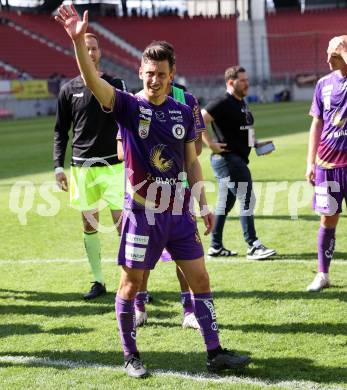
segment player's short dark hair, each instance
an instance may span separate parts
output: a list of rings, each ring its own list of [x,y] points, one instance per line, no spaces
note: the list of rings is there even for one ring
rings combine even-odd
[[[142,63],[146,63],[150,61],[163,61],[167,60],[169,64],[170,69],[172,69],[176,62],[174,48],[171,44],[165,41],[153,41],[146,47],[142,54]]]
[[[97,41],[98,47],[99,45],[99,40],[97,36],[95,34],[91,33],[85,33],[84,36],[85,40],[87,38],[93,38]]]
[[[238,78],[239,74],[239,73],[243,73],[246,72],[245,68],[242,67],[237,65],[238,66],[233,66],[229,68],[226,69],[225,74],[225,82],[227,82],[230,80],[235,80]]]

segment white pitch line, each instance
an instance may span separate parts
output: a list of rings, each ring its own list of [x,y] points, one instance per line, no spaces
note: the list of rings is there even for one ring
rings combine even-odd
[[[308,381],[268,381],[257,378],[239,376],[228,376],[218,377],[217,375],[201,374],[192,374],[185,372],[181,372],[158,370],[152,370],[150,375],[158,377],[167,377],[183,379],[198,382],[207,382],[225,384],[233,384],[256,385],[266,388],[276,386],[280,388],[303,390],[345,390],[345,388],[333,386],[327,387],[326,384],[320,384],[316,382]],[[29,357],[25,356],[9,356],[0,356],[0,362],[7,363],[31,365],[38,365],[56,367],[65,367],[71,369],[87,368],[96,369],[102,369],[116,371],[123,371],[123,367],[78,361],[65,360],[61,359],[40,358],[33,356]]]
[[[233,265],[243,265],[251,263],[274,264],[316,264],[316,259],[309,260],[285,259],[287,260],[276,259],[264,261],[261,262],[257,260],[248,260],[241,258],[235,259],[228,259],[220,258],[210,259],[206,258],[205,261],[208,263],[217,263]],[[83,263],[87,264],[88,263],[87,259],[26,259],[18,260],[0,259],[0,266],[20,264],[34,264],[67,263],[76,264]],[[101,260],[104,263],[112,263],[116,264],[116,258],[106,258]],[[347,265],[347,260],[333,260],[334,265]]]

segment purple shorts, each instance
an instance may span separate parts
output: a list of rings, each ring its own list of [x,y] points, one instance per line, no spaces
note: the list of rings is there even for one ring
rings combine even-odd
[[[314,210],[323,215],[334,215],[342,212],[342,205],[344,198],[347,205],[347,167],[330,169],[323,169],[319,167],[316,167],[315,172],[315,185],[313,203]]]
[[[168,211],[154,214],[154,224],[149,224],[146,214],[144,210],[135,210],[131,211],[125,210],[123,216],[123,220],[122,233],[118,257],[118,265],[125,265],[130,268],[146,269],[153,269],[162,254],[164,248],[166,248],[173,260],[194,260],[203,256],[204,254],[202,245],[198,231],[195,217],[188,211],[184,211],[182,215],[172,215],[172,211]]]

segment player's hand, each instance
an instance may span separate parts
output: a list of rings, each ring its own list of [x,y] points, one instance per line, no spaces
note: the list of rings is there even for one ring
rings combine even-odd
[[[305,176],[307,181],[313,186],[315,185],[315,165],[313,164],[308,164]]]
[[[67,6],[61,5],[58,9],[59,16],[55,16],[55,20],[60,23],[73,41],[80,40],[78,39],[84,38],[84,34],[86,33],[88,24],[88,11],[85,11],[83,15],[83,20],[81,20],[76,10],[72,4]]]
[[[227,144],[225,143],[211,143],[209,146],[213,153],[218,154],[225,152],[229,152],[229,150],[227,148]]]
[[[56,181],[59,188],[66,192],[68,191],[68,183],[67,178],[64,172],[60,172],[56,174]]]
[[[213,213],[208,210],[203,213],[202,212],[202,216],[206,229],[204,233],[205,236],[211,233],[215,223],[215,217]]]

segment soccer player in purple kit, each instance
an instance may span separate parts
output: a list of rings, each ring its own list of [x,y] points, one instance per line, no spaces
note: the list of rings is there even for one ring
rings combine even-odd
[[[118,261],[122,268],[119,287],[116,297],[116,315],[125,358],[125,370],[129,376],[139,378],[147,376],[147,372],[141,360],[136,344],[136,331],[134,317],[134,299],[141,285],[145,269],[153,269],[165,246],[175,260],[182,271],[193,293],[194,312],[199,323],[207,351],[207,366],[210,371],[216,372],[226,369],[242,369],[250,363],[250,358],[221,348],[219,340],[217,322],[209,284],[209,278],[205,265],[202,247],[195,220],[189,212],[190,190],[179,183],[184,179],[184,167],[192,193],[200,192],[197,197],[206,228],[205,235],[211,231],[213,224],[213,216],[207,209],[205,194],[201,185],[202,181],[201,167],[196,156],[193,114],[190,108],[175,101],[166,95],[167,88],[173,77],[172,71],[173,65],[171,52],[151,45],[143,52],[139,75],[143,82],[145,97],[134,96],[115,89],[98,76],[88,55],[83,37],[88,25],[88,11],[84,12],[82,21],[72,5],[68,6],[61,5],[58,10],[59,15],[55,19],[63,26],[73,42],[78,65],[85,82],[104,108],[112,112],[118,124],[122,135],[125,163],[127,169],[125,207]],[[158,186],[162,190],[158,194]]]
[[[192,109],[194,118],[194,124],[197,138],[195,142],[195,147],[197,155],[201,155],[202,145],[202,134],[206,129],[204,121],[201,113],[199,104],[196,98],[181,87],[176,86],[174,83],[170,83],[168,87],[167,94],[175,100],[188,105]],[[183,316],[182,327],[186,328],[201,329],[195,317],[189,286],[178,266],[176,266],[176,272],[181,291],[181,301],[183,309]],[[136,327],[142,326],[147,322],[148,316],[145,307],[148,297],[147,285],[150,272],[149,270],[144,272],[143,281],[139,291],[136,295],[135,300],[135,307]],[[172,57],[174,62],[173,69],[173,75],[176,75],[176,64],[174,50],[173,46],[169,43],[165,41],[156,41],[151,44],[162,47],[162,48],[172,52]],[[165,262],[172,260],[171,254],[164,249],[164,250],[160,259]],[[117,147],[123,157],[124,155],[121,144]],[[143,94],[143,90],[138,93]],[[117,136],[118,140],[121,136]]]
[[[347,203],[347,35],[335,37],[330,40],[327,51],[327,61],[332,72],[318,81],[315,91],[309,115],[313,116],[310,132],[308,149],[306,178],[315,187],[314,192],[313,207],[321,215],[317,241],[318,253],[318,272],[312,283],[307,287],[307,291],[315,292],[330,287],[329,274],[330,263],[333,256],[335,244],[335,232],[342,209],[343,198]]]

